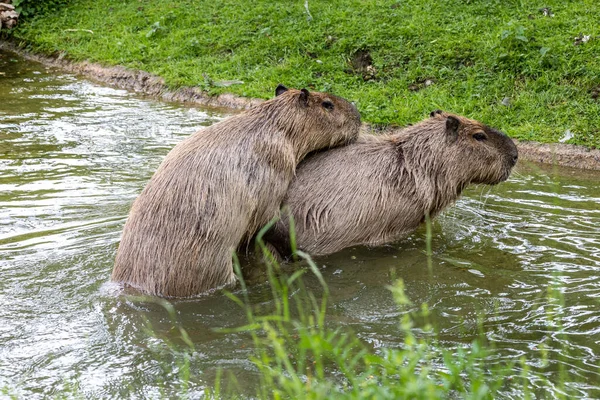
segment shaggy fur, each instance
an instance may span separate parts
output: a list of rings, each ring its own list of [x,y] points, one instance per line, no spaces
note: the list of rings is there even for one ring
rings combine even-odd
[[[342,98],[322,93],[309,93],[305,90],[288,90],[281,85],[277,90],[277,97],[239,115],[231,117],[194,134],[172,149],[133,205],[126,223],[116,258],[112,279],[150,294],[171,297],[186,297],[199,294],[210,289],[234,283],[235,277],[232,265],[232,253],[242,241],[251,237],[257,230],[276,216],[288,186],[294,175],[296,166],[309,152],[346,143],[355,139],[360,128],[360,117],[355,107]]]
[[[311,156],[298,166],[296,177],[290,185],[284,202],[295,220],[297,248],[314,255],[330,254],[353,245],[380,245],[395,241],[416,229],[424,220],[428,213],[432,218],[457,199],[469,183],[496,184],[507,179],[517,160],[517,150],[513,142],[505,135],[476,121],[435,110],[429,119],[391,135],[374,135],[362,134],[354,144]],[[264,238],[283,255],[289,255],[289,218],[284,217]]]

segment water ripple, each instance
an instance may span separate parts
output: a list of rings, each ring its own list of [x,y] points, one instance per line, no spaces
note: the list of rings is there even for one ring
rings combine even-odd
[[[69,75],[41,73],[43,67],[24,62],[7,63],[0,52],[0,63],[7,72],[0,83],[0,140],[0,387],[7,386],[21,397],[38,398],[62,394],[67,385],[77,383],[85,396],[106,398],[175,396],[178,392],[177,354],[166,345],[179,339],[168,312],[151,301],[132,302],[112,296],[107,284],[119,236],[130,205],[170,148],[192,132],[223,117],[219,114],[142,99],[122,90],[100,87]],[[424,302],[432,313],[416,323],[416,332],[430,322],[439,334],[439,344],[451,350],[467,346],[483,328],[494,349],[488,360],[490,366],[525,357],[527,366],[538,373],[530,382],[537,397],[550,397],[561,368],[568,368],[574,378],[565,384],[583,397],[598,397],[600,354],[600,174],[524,165],[510,180],[493,188],[475,187],[434,222],[432,269],[425,255],[424,228],[399,243],[375,249],[358,247],[316,260],[331,290],[330,325],[346,327],[375,349],[403,346],[403,334],[398,322],[402,314],[419,311]],[[198,398],[207,384],[213,384],[218,368],[228,368],[250,389],[256,382],[256,372],[249,360],[252,340],[241,334],[219,334],[211,328],[243,326],[246,315],[234,304],[217,295],[175,303],[178,319],[196,345],[190,358],[195,374],[189,382]],[[386,287],[402,277],[412,305],[399,310]],[[253,285],[250,295],[256,307],[272,308],[268,285]],[[307,275],[306,287],[320,293],[319,281]],[[519,392],[508,386],[502,397],[519,398]],[[510,378],[519,379],[522,367],[518,361]],[[149,336],[148,325],[156,332]]]

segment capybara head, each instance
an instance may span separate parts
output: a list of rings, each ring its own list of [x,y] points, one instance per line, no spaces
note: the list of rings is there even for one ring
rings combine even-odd
[[[287,88],[280,84],[275,90],[277,100],[288,103],[297,115],[295,119],[297,126],[295,132],[303,137],[294,138],[301,143],[307,141],[311,151],[317,149],[332,147],[351,142],[357,138],[360,126],[360,114],[354,105],[342,98],[328,93],[310,92],[306,89],[296,90]],[[314,132],[319,132],[321,135],[309,135]]]
[[[443,135],[443,140],[434,140],[435,146],[428,146],[433,153],[446,163],[453,165],[456,174],[467,179],[464,183],[487,184],[493,185],[506,180],[509,176],[518,159],[518,154],[516,146],[508,136],[498,130],[489,127],[477,121],[460,116],[437,110],[430,114],[431,118],[423,123],[426,126],[431,124],[431,129],[427,129],[429,135]]]

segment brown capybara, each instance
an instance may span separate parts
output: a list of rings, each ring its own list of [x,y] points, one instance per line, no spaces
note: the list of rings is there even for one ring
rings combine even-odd
[[[289,89],[281,85],[276,90],[276,97],[238,115],[231,117],[194,134],[173,148],[132,206],[117,253],[112,279],[147,293],[168,297],[188,297],[235,282],[232,260],[232,253],[242,241],[247,239],[279,213],[280,204],[295,173],[296,166],[310,151],[337,146],[356,139],[360,125],[360,115],[354,106],[342,98],[328,94]]]
[[[496,184],[507,179],[518,158],[517,147],[506,135],[481,123],[461,116],[435,111],[428,119],[393,134],[380,136],[361,134],[356,142],[348,146],[319,153],[308,158],[298,166],[295,178],[290,185],[284,201],[295,222],[297,248],[314,255],[329,254],[354,245],[380,245],[395,241],[413,231],[424,221],[428,213],[432,218],[457,199],[468,184]],[[289,256],[289,219],[284,216],[265,237],[265,241],[285,256]]]

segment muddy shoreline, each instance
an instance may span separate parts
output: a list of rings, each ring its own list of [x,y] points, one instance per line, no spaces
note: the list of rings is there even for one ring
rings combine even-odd
[[[248,109],[265,101],[261,99],[240,97],[232,94],[209,95],[198,88],[190,87],[185,87],[174,90],[169,89],[162,78],[143,71],[133,70],[118,66],[103,66],[97,63],[83,62],[72,62],[61,55],[55,56],[50,56],[33,53],[22,49],[10,42],[0,41],[0,50],[13,52],[28,60],[38,62],[50,67],[58,68],[79,75],[96,82],[132,91],[157,98],[166,101],[200,105],[206,107],[228,109],[228,111]],[[547,144],[532,142],[515,141],[519,151],[520,159],[535,162],[591,170],[600,170],[600,149],[591,149],[581,146],[558,143]],[[364,129],[371,130],[367,124]]]

